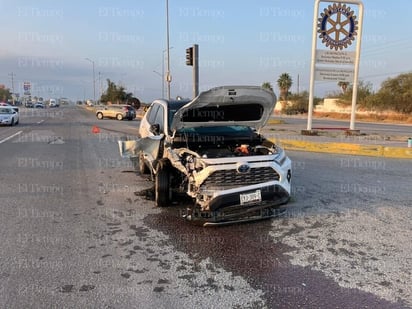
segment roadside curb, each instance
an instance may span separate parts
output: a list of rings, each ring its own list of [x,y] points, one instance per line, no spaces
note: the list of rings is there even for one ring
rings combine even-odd
[[[306,151],[312,152],[329,153],[352,155],[368,156],[392,158],[408,159],[412,159],[412,148],[394,147],[379,145],[367,145],[343,143],[315,142],[296,140],[285,139],[279,138],[281,139],[269,139],[273,142],[279,143],[285,150]]]

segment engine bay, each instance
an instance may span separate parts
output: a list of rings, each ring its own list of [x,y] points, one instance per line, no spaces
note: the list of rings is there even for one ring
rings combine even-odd
[[[246,144],[235,144],[233,145],[214,145],[214,147],[205,147],[202,145],[196,145],[198,147],[193,147],[195,145],[191,145],[191,150],[199,154],[200,157],[205,158],[214,158],[233,157],[250,156],[265,155],[269,155],[275,153],[277,149],[271,149],[261,145],[253,146]]]
[[[186,148],[196,153],[203,158],[219,158],[228,157],[247,156],[268,155],[277,153],[277,149],[274,144],[253,131],[242,131],[241,134],[236,134],[237,132],[233,134],[183,134],[175,136],[172,143],[172,148]]]

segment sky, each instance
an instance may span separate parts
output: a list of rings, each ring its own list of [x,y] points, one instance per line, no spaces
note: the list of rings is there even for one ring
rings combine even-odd
[[[0,9],[2,16],[0,55],[0,83],[22,95],[24,82],[31,82],[31,94],[44,97],[67,97],[74,101],[97,98],[105,89],[107,78],[124,87],[145,103],[167,95],[167,88],[162,76],[167,72],[166,11],[166,0],[75,0],[69,1],[59,0],[0,0]],[[185,49],[196,43],[199,47],[199,71],[200,91],[223,85],[260,85],[264,82],[270,82],[278,95],[276,83],[281,73],[288,73],[293,79],[292,92],[309,90],[311,72],[312,40],[315,0],[259,0],[253,1],[219,0],[169,0],[169,44],[171,84],[170,96],[192,97],[192,67],[185,64]],[[412,18],[412,0],[363,0],[364,9],[362,37],[358,37],[346,50],[353,51],[356,43],[361,43],[360,69],[359,74],[360,81],[369,82],[376,92],[384,80],[412,70]],[[321,97],[340,90],[335,83],[316,81],[315,94]],[[319,14],[334,2],[321,2]],[[359,7],[355,4],[348,4],[355,13],[358,22]],[[328,50],[318,38],[316,48]]]

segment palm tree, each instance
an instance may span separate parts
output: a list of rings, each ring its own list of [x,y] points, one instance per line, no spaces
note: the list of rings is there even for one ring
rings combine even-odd
[[[287,73],[282,73],[279,77],[277,81],[277,84],[279,88],[280,92],[280,98],[286,101],[289,90],[293,84],[291,76]]]
[[[267,89],[273,91],[273,88],[270,82],[263,82],[262,86],[261,87],[265,89]]]

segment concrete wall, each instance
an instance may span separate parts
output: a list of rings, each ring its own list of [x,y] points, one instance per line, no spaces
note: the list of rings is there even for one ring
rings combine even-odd
[[[320,103],[315,107],[314,111],[317,112],[327,112],[346,113],[351,113],[351,105],[345,106],[338,104],[338,99],[330,98],[325,98],[323,102],[324,103]]]

